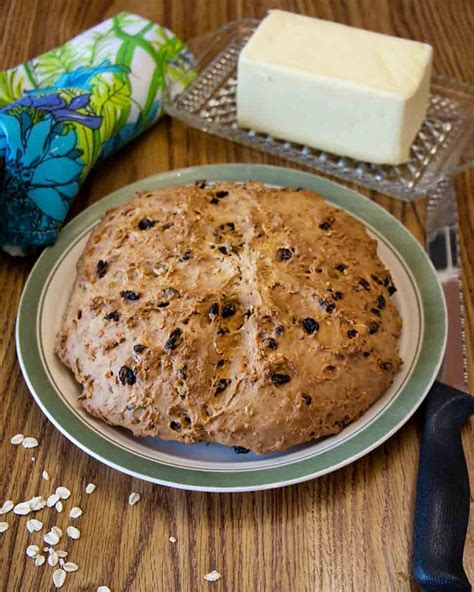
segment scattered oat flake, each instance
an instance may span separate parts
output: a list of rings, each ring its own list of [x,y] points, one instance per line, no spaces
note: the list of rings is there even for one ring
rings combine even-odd
[[[66,572],[61,568],[57,569],[53,572],[53,582],[56,588],[58,588],[62,587],[65,581],[66,576]]]
[[[41,530],[43,526],[43,522],[39,520],[35,519],[29,519],[26,524],[26,527],[29,532],[32,533],[36,531],[40,531]]]
[[[69,498],[71,494],[70,490],[68,488],[61,486],[57,488],[55,493],[59,496],[60,499],[64,500]]]
[[[68,552],[64,550],[57,550],[57,553],[58,557],[63,558],[67,557],[68,556]]]
[[[2,533],[9,529],[9,524],[6,522],[0,522],[0,533]]]
[[[61,501],[59,501],[55,504],[55,508],[58,513],[62,512],[63,508],[63,505]]]
[[[176,543],[176,539],[177,540],[174,536],[170,536],[172,537],[169,537],[169,541],[172,543]]]
[[[53,531],[51,531],[44,535],[44,541],[50,545],[54,546],[59,543],[60,538],[58,534]]]
[[[49,473],[45,470],[43,470],[42,475],[42,479],[48,481],[49,479]]]
[[[13,510],[15,514],[20,515],[26,515],[30,513],[31,511],[30,503],[28,502],[21,502],[15,505]]]
[[[45,556],[43,555],[37,555],[35,558],[35,566],[38,567],[42,566],[45,562]]]
[[[55,493],[53,494],[51,494],[47,499],[47,506],[49,507],[53,507],[58,502],[60,498],[58,497],[60,496]]]
[[[26,553],[28,557],[35,558],[38,554],[40,549],[39,548],[37,545],[29,545],[27,548]]]
[[[213,571],[204,575],[204,578],[206,581],[213,582],[217,581],[222,578],[222,574],[215,570],[213,570]]]
[[[36,496],[32,498],[28,502],[32,511],[37,511],[43,509],[46,505],[46,500],[41,496]]]
[[[22,443],[23,442],[25,438],[23,434],[19,433],[17,434],[11,438],[10,442],[14,445],[18,445]]]
[[[75,527],[71,526],[70,526],[68,527],[67,528],[67,533],[69,537],[76,540],[80,538],[80,530]]]
[[[48,564],[53,567],[57,566],[59,561],[59,558],[57,552],[53,550],[49,555],[48,560]]]
[[[69,516],[74,519],[79,518],[82,514],[83,512],[81,508],[76,506],[70,510]]]
[[[137,492],[132,492],[129,497],[129,505],[133,505],[132,506],[139,502],[141,498],[140,494]]]
[[[78,565],[72,562],[67,562],[62,565],[63,569],[67,572],[74,572],[78,571],[79,568]]]
[[[14,507],[15,503],[11,500],[6,500],[0,509],[0,515],[6,514],[11,511]]]
[[[95,491],[96,487],[97,486],[93,483],[90,483],[86,486],[85,490],[87,494],[91,494]]]
[[[107,586],[99,586],[96,592],[111,592],[111,589]]]
[[[37,447],[39,444],[37,439],[33,437],[26,437],[21,442],[24,448],[28,449]]]
[[[63,534],[63,532],[61,528],[57,526],[53,526],[51,529],[52,532],[54,532],[61,538]]]

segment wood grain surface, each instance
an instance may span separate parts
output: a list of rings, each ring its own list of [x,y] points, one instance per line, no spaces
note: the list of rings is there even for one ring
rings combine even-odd
[[[30,396],[16,360],[13,325],[21,292],[34,258],[14,259],[0,255],[0,502],[9,498],[18,502],[62,484],[72,489],[74,501],[85,510],[78,522],[82,532],[80,540],[67,544],[71,560],[79,564],[79,572],[68,577],[64,590],[90,591],[107,584],[114,592],[197,591],[341,591],[372,592],[416,590],[411,577],[412,519],[419,448],[419,415],[414,418],[385,444],[356,463],[320,479],[278,490],[251,494],[210,494],[183,492],[141,482],[106,467],[77,449],[48,422]],[[7,68],[60,44],[81,31],[122,10],[135,11],[171,28],[176,34],[185,39],[211,31],[235,18],[263,16],[269,7],[280,7],[399,36],[426,41],[434,46],[436,71],[474,83],[474,3],[470,0],[245,0],[122,0],[3,0],[0,4],[0,67]],[[287,163],[188,128],[182,123],[165,119],[118,155],[96,168],[85,184],[73,208],[72,215],[117,188],[150,174],[190,165],[222,162]],[[0,536],[0,591],[36,592],[52,589],[51,566],[36,567],[25,555],[27,545],[41,538],[27,533],[24,519],[9,514],[10,529]],[[474,326],[474,173],[466,172],[456,179],[460,218],[468,335],[471,344]],[[404,204],[372,193],[371,197],[392,211],[422,241],[424,203]],[[41,445],[32,452],[8,443],[17,431],[38,437]],[[465,552],[465,568],[474,582],[474,517],[472,517]],[[464,440],[471,477],[474,481],[473,423],[464,429]],[[48,512],[46,526],[67,525],[67,513]],[[213,569],[219,570],[224,578],[211,585],[202,576]],[[143,499],[135,507],[127,506],[131,491],[139,491]],[[86,497],[84,487],[90,480],[98,485],[95,494]],[[468,356],[472,389],[473,351],[469,347]],[[52,476],[49,484],[40,478],[43,468]],[[172,535],[178,540],[174,545],[167,538]]]

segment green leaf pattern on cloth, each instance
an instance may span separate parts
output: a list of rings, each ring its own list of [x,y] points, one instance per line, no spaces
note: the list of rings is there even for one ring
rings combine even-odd
[[[99,158],[105,158],[153,124],[163,115],[162,91],[170,85],[178,91],[188,85],[196,76],[193,58],[186,45],[169,30],[139,16],[124,12],[81,34],[63,45],[8,71],[0,72],[0,206],[2,217],[0,224],[0,244],[6,251],[27,252],[31,247],[53,243],[81,183]]]

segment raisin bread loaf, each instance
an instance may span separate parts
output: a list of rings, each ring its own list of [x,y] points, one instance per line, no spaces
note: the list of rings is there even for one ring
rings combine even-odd
[[[136,436],[156,436],[188,443],[199,441],[215,442],[265,454],[335,433],[362,414],[386,390],[401,365],[397,345],[401,329],[401,318],[390,297],[395,290],[390,274],[377,256],[377,246],[360,222],[311,191],[273,188],[257,183],[219,183],[212,186],[204,182],[138,194],[130,204],[110,210],[93,231],[78,265],[77,278],[58,338],[56,352],[82,386],[81,403],[88,412],[110,424],[129,428]]]

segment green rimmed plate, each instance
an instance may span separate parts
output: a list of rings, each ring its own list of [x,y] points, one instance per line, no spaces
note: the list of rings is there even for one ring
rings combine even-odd
[[[401,224],[383,209],[361,195],[338,184],[300,171],[264,165],[225,164],[195,167],[152,176],[116,191],[87,209],[64,228],[56,244],[41,255],[26,284],[19,308],[16,331],[17,351],[24,377],[39,406],[58,429],[83,450],[110,466],[139,478],[184,489],[211,491],[247,491],[277,487],[317,477],[350,463],[382,443],[404,424],[420,404],[432,385],[442,361],[446,339],[446,313],[443,295],[433,267],[419,244]],[[398,291],[394,297],[404,322],[400,348],[405,363],[392,386],[362,417],[335,436],[297,447],[283,453],[260,456],[250,454],[237,456],[232,449],[217,445],[194,444],[190,445],[163,441],[158,438],[136,438],[124,430],[108,426],[85,413],[78,404],[79,386],[53,353],[54,342],[76,273],[76,263],[83,250],[91,230],[108,208],[128,202],[136,192],[189,183],[204,178],[208,180],[258,181],[277,186],[300,186],[317,191],[333,204],[343,208],[364,222],[370,234],[377,240],[379,256],[392,272]]]

